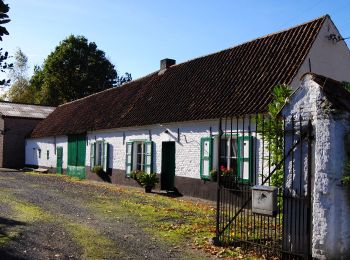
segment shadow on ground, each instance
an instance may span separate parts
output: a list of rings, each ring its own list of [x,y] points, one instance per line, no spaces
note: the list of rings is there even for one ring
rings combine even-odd
[[[9,249],[1,245],[2,240],[6,240],[8,237],[9,241],[16,239],[14,238],[9,238],[8,231],[18,226],[24,226],[27,224],[26,223],[7,218],[1,217],[0,218],[0,258],[3,259],[17,259],[22,260],[20,259],[25,259],[18,256],[16,252],[12,249]]]

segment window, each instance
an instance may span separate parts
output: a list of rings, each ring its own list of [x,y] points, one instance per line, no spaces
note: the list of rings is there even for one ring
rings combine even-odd
[[[234,173],[238,174],[237,173],[237,169],[238,169],[237,165],[238,159],[238,153],[237,138],[225,137],[224,136],[221,140],[221,144],[220,149],[221,147],[220,154],[220,166],[222,166],[228,169],[232,169]],[[216,168],[214,164],[212,168]]]
[[[144,159],[145,155],[144,148],[144,143],[142,142],[137,142],[136,145],[137,149],[136,153],[137,152],[136,169],[137,170],[143,171],[144,169]]]
[[[130,175],[132,171],[137,170],[144,171],[148,173],[151,173],[153,169],[152,168],[152,152],[153,142],[149,141],[135,141],[131,142],[127,142],[126,145],[126,175],[128,176]]]
[[[218,157],[220,167],[231,169],[239,178],[243,182],[249,182],[251,178],[252,170],[252,136],[223,135],[220,141],[220,149],[219,156],[217,156],[217,152],[218,148],[219,140],[218,138],[209,138],[211,137],[201,139],[201,146],[200,171],[202,179],[209,179],[210,175],[210,170],[218,168]]]
[[[38,157],[40,160],[41,156],[41,149],[38,149]]]
[[[103,140],[101,141],[95,141],[97,142],[91,144],[90,147],[90,164],[91,170],[92,170],[94,166],[102,166],[104,171],[106,172],[108,169],[109,149],[109,144]]]
[[[47,157],[47,159],[48,161],[50,157],[49,154],[49,150],[47,150],[47,155],[46,153]]]

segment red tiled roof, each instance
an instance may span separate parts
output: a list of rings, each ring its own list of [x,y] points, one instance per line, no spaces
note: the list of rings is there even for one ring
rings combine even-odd
[[[264,112],[271,99],[271,90],[275,85],[284,83],[289,84],[295,76],[309,51],[326,17],[325,16],[312,21],[287,30],[266,36],[216,53],[191,60],[168,68],[163,74],[156,72],[117,88],[110,89],[60,106],[44,120],[38,124],[32,133],[32,137],[39,137],[83,133],[94,130],[146,125],[161,123],[220,118],[222,116],[234,116]]]

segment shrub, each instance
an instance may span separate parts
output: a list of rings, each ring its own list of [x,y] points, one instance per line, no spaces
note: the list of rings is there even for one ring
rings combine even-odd
[[[210,171],[210,177],[212,181],[217,181],[217,171],[218,170],[214,169]]]
[[[141,186],[146,187],[150,187],[154,188],[155,184],[159,182],[159,180],[156,174],[157,173],[151,173],[149,174],[145,172],[142,172],[139,176],[139,182]]]
[[[104,173],[103,167],[99,165],[97,165],[93,167],[92,172],[97,173],[95,174],[100,174]]]
[[[140,176],[144,174],[145,174],[145,172],[138,170],[134,170],[136,171],[131,172],[130,177],[131,178],[135,180],[139,183],[140,183]]]

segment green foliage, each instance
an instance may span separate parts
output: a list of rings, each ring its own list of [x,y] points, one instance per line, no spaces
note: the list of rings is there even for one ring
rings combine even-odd
[[[9,35],[9,34],[6,28],[2,25],[7,23],[10,22],[9,16],[7,14],[9,10],[9,6],[2,1],[4,0],[0,0],[0,41],[4,40],[1,38],[5,35]],[[9,64],[5,61],[9,58],[8,52],[3,52],[3,48],[0,48],[0,71],[4,73],[7,69],[11,69],[13,65],[14,64]],[[1,81],[0,79],[0,86],[8,85],[11,81],[9,80],[2,79]]]
[[[285,103],[287,98],[291,95],[292,91],[290,87],[286,85],[278,85],[273,88],[273,97],[271,102],[268,107],[268,117],[263,115],[259,115],[257,120],[258,126],[258,130],[262,136],[266,144],[266,147],[270,153],[270,157],[271,165],[277,166],[279,162],[283,160],[283,121],[279,118],[279,114]],[[278,187],[282,187],[283,183],[283,169],[277,169],[275,173],[271,177],[271,185]]]
[[[104,173],[103,167],[99,165],[97,165],[93,167],[92,172],[97,173],[95,174],[100,174]]]
[[[342,82],[343,86],[346,90],[350,92],[350,83],[348,82],[344,82],[346,81]]]
[[[144,174],[144,172],[139,170],[133,170],[135,171],[131,172],[130,177],[135,180],[138,181],[139,181],[141,173],[142,174]]]
[[[349,185],[350,183],[350,160],[348,160],[345,164],[344,168],[344,172],[343,177],[341,181],[344,184]]]
[[[212,181],[217,181],[217,171],[218,170],[214,169],[210,171],[210,177]]]
[[[233,177],[237,177],[237,175],[232,168],[230,169],[223,166],[221,166],[220,171],[220,176],[222,177],[229,176]],[[210,171],[210,177],[212,181],[217,181],[217,171],[218,170],[214,169]]]
[[[68,38],[64,39],[46,59],[42,67],[36,67],[33,76],[30,81],[33,88],[39,92],[37,98],[39,103],[44,104],[57,105],[84,97],[91,94],[104,90],[131,80],[131,75],[127,73],[124,77],[119,77],[112,63],[108,60],[103,51],[99,50],[94,42],[90,42],[83,36],[78,36],[70,35]]]
[[[4,97],[13,102],[28,103],[35,103],[35,92],[30,85],[29,80],[27,76],[28,64],[28,59],[26,55],[19,48],[15,54],[15,60],[13,68],[10,71],[10,77],[12,82],[13,82],[10,88],[6,93]]]
[[[157,177],[156,173],[151,173],[149,174],[143,171],[136,170],[131,173],[130,177],[134,179],[143,187],[150,187],[154,188],[155,184],[159,182],[159,178]]]
[[[156,174],[157,173],[151,173],[149,174],[144,172],[140,174],[139,179],[141,186],[145,187],[149,186],[150,187],[154,187],[157,182],[158,184],[159,180]]]

